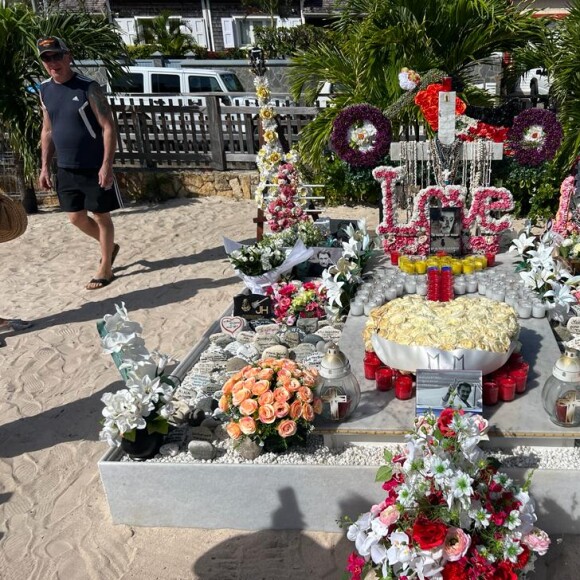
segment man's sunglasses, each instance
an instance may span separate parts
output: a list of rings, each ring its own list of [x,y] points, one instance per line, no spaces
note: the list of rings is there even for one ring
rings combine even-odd
[[[41,60],[46,63],[51,62],[58,62],[62,60],[64,56],[65,53],[61,52],[59,52],[51,55],[47,54],[44,54],[40,55]]]

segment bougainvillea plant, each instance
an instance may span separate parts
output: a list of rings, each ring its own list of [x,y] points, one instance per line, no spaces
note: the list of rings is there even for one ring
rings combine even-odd
[[[378,108],[367,104],[357,104],[345,108],[335,117],[331,139],[331,143],[338,156],[344,161],[354,167],[375,167],[388,152],[392,136],[390,121],[383,114]]]

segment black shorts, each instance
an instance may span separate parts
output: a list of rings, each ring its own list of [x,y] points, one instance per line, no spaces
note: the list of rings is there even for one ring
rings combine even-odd
[[[122,201],[116,180],[110,189],[102,189],[98,183],[98,169],[71,169],[59,167],[57,171],[56,187],[61,209],[66,212],[75,212],[86,210],[96,213],[107,213],[122,207]]]

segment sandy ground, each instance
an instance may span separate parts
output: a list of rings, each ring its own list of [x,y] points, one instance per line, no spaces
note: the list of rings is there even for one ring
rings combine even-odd
[[[0,334],[0,518],[0,580],[94,579],[309,580],[340,579],[351,545],[341,533],[308,533],[303,531],[243,533],[235,530],[140,528],[112,524],[96,466],[107,445],[98,441],[102,393],[122,387],[111,358],[101,353],[94,322],[114,310],[114,303],[125,302],[132,318],[142,324],[147,346],[182,359],[242,286],[225,257],[221,235],[248,242],[255,236],[254,203],[213,198],[199,200],[178,200],[159,206],[139,206],[116,212],[117,240],[122,247],[116,263],[117,279],[109,287],[94,292],[83,289],[96,267],[97,245],[68,224],[62,212],[50,211],[31,217],[28,231],[20,239],[0,245],[0,315],[35,320],[35,326],[27,332]],[[335,208],[327,212],[335,217],[368,217],[371,227],[378,223],[377,211],[359,208]],[[557,548],[550,559],[560,580],[577,578],[577,568],[564,566],[568,561]]]
[[[51,210],[31,217],[28,230],[20,239],[0,245],[0,316],[35,320],[35,326],[27,332],[0,334],[0,472],[0,577],[4,580],[168,578],[231,579],[339,578],[350,546],[341,533],[267,532],[248,534],[228,530],[152,529],[112,525],[96,463],[107,447],[98,440],[102,393],[122,386],[112,360],[101,352],[94,322],[114,310],[114,304],[124,301],[133,319],[143,324],[146,346],[182,358],[231,301],[233,294],[243,287],[222,252],[222,235],[248,241],[255,236],[254,203],[213,198],[199,200],[179,200],[159,206],[140,206],[116,212],[115,223],[121,249],[115,265],[117,278],[108,288],[90,292],[83,288],[92,275],[98,258],[96,244],[68,223],[64,214]],[[369,214],[371,224],[377,225],[376,211],[332,209],[337,218]]]

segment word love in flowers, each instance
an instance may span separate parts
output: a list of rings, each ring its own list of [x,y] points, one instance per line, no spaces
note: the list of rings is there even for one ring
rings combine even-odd
[[[498,253],[500,234],[511,226],[509,215],[498,218],[492,217],[491,212],[510,212],[514,207],[512,194],[506,188],[486,187],[478,187],[469,191],[472,202],[469,208],[466,203],[467,188],[455,185],[441,186],[429,186],[419,191],[414,200],[412,215],[408,222],[401,224],[397,222],[394,194],[394,187],[400,176],[399,168],[382,166],[373,170],[373,176],[380,183],[383,194],[383,206],[384,218],[376,231],[384,236],[383,245],[385,252],[402,251],[411,254],[427,255],[430,250],[431,225],[429,215],[429,209],[433,198],[437,199],[443,208],[459,208],[461,217],[461,230],[463,249],[467,251]],[[477,235],[473,235],[471,231],[477,231]]]
[[[233,336],[239,331],[244,328],[245,324],[245,320],[243,318],[239,317],[226,316],[221,318],[220,323],[220,327],[222,332]]]

